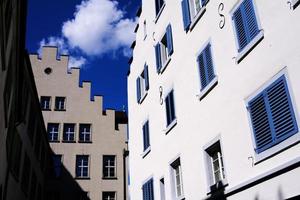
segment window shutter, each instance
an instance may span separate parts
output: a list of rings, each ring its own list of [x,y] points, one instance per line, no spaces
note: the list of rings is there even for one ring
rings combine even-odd
[[[242,15],[243,15],[242,12],[241,6],[234,12],[233,17],[233,18],[235,26],[237,38],[239,46],[238,52],[242,51],[242,50],[247,44],[247,38],[246,34],[244,21]]]
[[[153,184],[153,180],[152,178],[149,182],[149,200],[154,200]]]
[[[169,125],[171,121],[170,116],[170,106],[169,95],[168,95],[165,100],[166,110],[167,125],[168,126]]]
[[[145,183],[142,187],[143,195],[143,200],[147,200],[146,193],[146,185]]]
[[[173,51],[173,44],[172,33],[172,29],[170,23],[167,27],[166,31],[167,35],[167,44],[168,52],[169,56],[172,55]]]
[[[136,81],[137,96],[137,101],[139,104],[141,97],[141,91],[140,82],[140,78],[138,77]]]
[[[158,43],[155,47],[156,62],[157,71],[159,74],[161,67],[162,63],[161,62],[161,55],[160,44]]]
[[[203,51],[198,57],[198,62],[200,74],[201,90],[205,88],[207,84],[205,83],[207,82],[206,79],[205,67],[204,56]]]
[[[245,14],[245,20],[243,21],[246,21],[248,44],[259,32],[257,21],[254,8],[253,1],[251,0],[245,0],[242,4]]]
[[[211,46],[209,43],[207,47],[206,47],[204,51],[205,51],[205,59],[206,65],[205,63],[206,68],[205,73],[206,71],[206,75],[207,85],[215,78],[213,62],[212,57],[211,50]]]
[[[201,0],[201,5],[202,7],[205,6],[208,0]]]
[[[149,133],[149,122],[147,121],[143,126],[143,132],[144,146],[144,151],[150,146]]]
[[[283,75],[251,101],[249,103],[249,110],[254,134],[256,143],[256,148],[257,154],[267,149],[289,137],[294,134],[298,132],[298,128],[295,117],[289,94],[286,82],[284,75]]]
[[[182,10],[183,21],[184,29],[185,30],[187,31],[191,22],[190,13],[189,4],[188,0],[182,0],[181,4]]]
[[[148,66],[146,63],[144,66],[144,72],[145,86],[146,90],[149,90],[149,81],[148,70]]]

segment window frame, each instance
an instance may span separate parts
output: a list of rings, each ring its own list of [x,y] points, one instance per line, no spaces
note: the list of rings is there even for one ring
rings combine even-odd
[[[90,179],[90,155],[84,155],[86,154],[82,155],[84,154],[80,155],[76,155],[75,164],[75,179]],[[87,164],[88,162],[87,166],[83,165],[83,164],[82,162],[82,166],[77,166],[77,159],[81,157],[86,158],[87,156]],[[77,171],[77,167],[82,168],[80,171],[81,171],[81,175],[78,176]],[[87,174],[86,176],[82,175],[84,174],[84,168],[87,168]]]
[[[55,99],[55,109],[53,110],[58,111],[66,111],[66,97],[62,96],[56,96]],[[63,108],[57,107],[57,102],[59,98],[64,99],[64,103]]]
[[[102,158],[102,164],[103,162],[102,169],[102,179],[117,179],[117,156],[115,155],[103,155]],[[106,162],[105,157],[113,157],[114,161],[114,165],[112,166],[109,165],[108,167],[105,162],[105,160]],[[110,173],[106,174],[108,175],[105,174],[105,170],[107,167],[109,172],[111,168],[113,169],[114,176],[110,176]]]
[[[154,23],[158,23],[157,22],[161,15],[166,5],[166,0],[162,0],[164,1],[162,5],[161,4],[159,9],[157,9],[157,1],[158,1],[160,0],[155,0],[154,6],[155,4],[154,8],[155,6],[155,16]]]
[[[47,134],[48,138],[47,136],[49,143],[56,143],[60,142],[60,130],[61,126],[60,123],[50,122],[48,122],[47,127]],[[49,139],[49,135],[50,133],[48,129],[49,129],[49,125],[51,124],[52,125],[58,125],[57,132],[57,140],[51,140]],[[53,137],[54,136],[50,137],[53,138]]]
[[[63,135],[62,142],[67,143],[75,143],[76,141],[76,124],[74,123],[63,123]],[[73,126],[74,131],[72,132],[71,133],[68,128],[68,132],[69,130],[68,134],[69,133],[68,135],[67,132],[64,131],[66,131],[65,128],[66,125],[73,125],[74,127]],[[72,133],[73,133],[73,140],[70,140],[69,138]],[[69,139],[65,140],[65,135],[66,133],[67,135],[67,138]]]
[[[236,4],[234,6],[229,13],[230,13],[234,36],[235,40],[236,48],[236,54],[235,58],[236,64],[239,64],[263,39],[264,37],[264,31],[262,28],[261,22],[260,19],[259,14],[255,0],[251,0],[253,5],[253,9],[255,14],[257,26],[259,33],[243,48],[240,52],[239,49],[240,47],[238,39],[237,31],[234,20],[233,21],[235,11],[240,8],[241,4],[246,0],[238,0],[240,1]]]
[[[300,4],[300,0],[291,0],[291,5],[294,11]]]
[[[146,62],[142,71],[139,75],[137,79],[140,80],[135,83],[140,85],[138,87],[138,85],[136,86],[139,94],[138,99],[138,104],[142,104],[142,103],[148,94],[149,88],[150,88],[149,77],[149,68]]]
[[[117,198],[117,192],[115,191],[102,191],[102,200],[116,200]],[[105,194],[106,193],[113,193],[114,195],[115,196],[111,199],[112,198],[105,199],[104,193]]]
[[[290,80],[287,67],[285,67],[282,69],[276,74],[261,85],[245,99],[245,109],[247,110],[247,114],[249,127],[252,143],[254,159],[254,165],[258,164],[263,161],[287,149],[300,142],[300,134],[299,125],[300,120],[299,113],[297,109],[293,88],[291,82],[290,84]],[[286,85],[288,89],[290,101],[293,109],[296,123],[298,127],[298,132],[294,134],[282,141],[263,151],[259,153],[256,152],[256,142],[252,125],[252,121],[251,118],[250,113],[247,108],[249,102],[259,95],[260,93],[266,89],[279,78],[284,75],[285,77]]]
[[[150,136],[149,119],[145,120],[142,127],[142,131],[143,145],[143,153],[140,155],[144,158],[150,153],[151,149]],[[144,127],[146,127],[146,123],[148,123],[148,137],[147,135],[148,141],[148,145],[146,149],[145,147],[146,145],[145,144],[146,140],[145,142],[145,135],[146,133],[144,131]]]
[[[167,93],[164,98],[165,108],[166,129],[164,130],[165,134],[168,134],[173,128],[177,123],[176,108],[175,104],[175,100],[174,89],[172,89],[174,88],[170,89]],[[174,114],[174,118],[168,125],[167,114],[168,116],[167,107],[167,99],[172,92],[173,94],[173,106]]]
[[[92,124],[90,123],[80,123],[79,126],[78,142],[79,143],[92,143]],[[85,132],[85,133],[89,133],[89,140],[83,139],[85,140],[81,140],[80,138],[82,133],[81,132],[81,126],[83,125],[89,125],[89,132]],[[84,139],[86,136],[86,134],[84,134]]]
[[[41,96],[40,99],[40,103],[42,111],[51,111],[51,102],[52,104],[51,98],[52,100],[51,96]],[[43,98],[49,98],[49,102],[47,103],[49,103],[48,107],[50,108],[45,108],[44,106],[46,105],[42,106],[43,100],[42,102]]]
[[[182,167],[181,160],[180,156],[178,156],[173,160],[171,161],[169,165],[170,167],[171,176],[172,190],[171,188],[172,194],[172,198],[174,198],[177,200],[181,200],[185,199],[184,189],[183,178],[183,173]],[[179,174],[179,176],[180,184],[177,183],[176,174],[176,170],[178,166]],[[178,185],[180,186],[181,193],[179,196],[177,189]]]

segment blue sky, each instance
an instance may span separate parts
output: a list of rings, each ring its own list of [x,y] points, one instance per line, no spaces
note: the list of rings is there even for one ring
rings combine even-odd
[[[39,52],[41,45],[59,45],[61,53],[72,55],[72,62],[69,63],[70,66],[81,66],[81,75],[80,80],[88,80],[92,82],[92,94],[104,95],[104,108],[112,108],[120,110],[125,106],[127,110],[127,81],[128,61],[130,54],[129,47],[134,39],[133,31],[136,21],[135,14],[140,4],[140,0],[117,0],[119,1],[105,0],[29,0],[28,6],[26,47],[30,53],[34,53]]]

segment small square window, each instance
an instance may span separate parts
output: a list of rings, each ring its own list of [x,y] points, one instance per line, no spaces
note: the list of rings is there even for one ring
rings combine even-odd
[[[103,178],[116,178],[116,156],[112,155],[104,155],[103,158]]]
[[[173,178],[173,182],[172,180],[175,189],[175,193],[172,195],[177,199],[182,199],[184,197],[183,184],[182,175],[182,171],[181,167],[180,158],[177,158],[171,165]]]
[[[224,169],[223,158],[220,143],[220,141],[218,141],[212,145],[205,150],[208,162],[207,164],[208,166],[210,177],[209,176],[210,182],[210,186],[212,186],[220,182],[225,179],[225,171]]]
[[[105,200],[116,200],[116,192],[102,192],[102,199]]]
[[[48,133],[48,138],[49,142],[55,142],[59,141],[59,124],[57,123],[48,123],[47,131]]]
[[[63,141],[66,142],[74,142],[75,140],[75,124],[73,123],[66,123],[65,125],[64,123],[63,132]]]
[[[89,176],[89,156],[87,155],[77,155],[76,158],[76,178],[88,178]]]
[[[66,110],[65,107],[65,99],[67,98],[63,97],[56,97],[55,100],[55,110],[58,111],[65,111]]]
[[[84,142],[82,143],[86,142],[89,143],[87,142],[91,142],[91,124],[80,124],[79,127],[79,142]]]
[[[40,105],[41,103],[41,109],[44,110],[51,110],[51,97],[49,96],[41,96]]]

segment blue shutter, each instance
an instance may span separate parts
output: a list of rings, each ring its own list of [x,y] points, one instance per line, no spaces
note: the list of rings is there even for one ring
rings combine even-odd
[[[201,5],[202,7],[205,6],[208,0],[201,0]]]
[[[167,27],[166,31],[167,37],[167,42],[168,54],[169,56],[172,55],[173,51],[173,44],[172,33],[172,29],[170,23]]]
[[[249,110],[252,123],[253,130],[256,143],[256,148],[257,154],[273,146],[289,137],[294,134],[298,132],[298,128],[295,117],[293,108],[291,102],[289,93],[284,75],[283,75],[272,84],[253,99],[249,103]]]
[[[200,74],[201,90],[205,88],[207,84],[206,83],[207,81],[206,80],[205,65],[204,60],[204,56],[203,51],[198,57],[198,62]]]
[[[153,179],[149,180],[149,200],[154,200],[153,184]]]
[[[182,0],[181,4],[182,10],[183,20],[184,30],[186,30],[187,31],[191,22],[190,13],[189,4],[188,0]]]
[[[173,89],[170,93],[169,98],[170,104],[169,102],[170,108],[170,113],[171,123],[174,119],[175,121],[175,113],[174,100]]]
[[[144,147],[144,151],[150,146],[149,133],[149,122],[147,121],[143,126],[143,133]]]
[[[147,200],[146,193],[146,185],[145,183],[142,187],[143,195],[143,200]]]
[[[140,78],[138,77],[136,81],[137,96],[137,101],[139,104],[141,97],[141,91],[140,82]]]
[[[144,72],[145,86],[146,90],[149,90],[149,80],[148,71],[148,67],[146,63],[144,66]]]
[[[209,43],[206,48],[201,53],[198,57],[198,61],[200,74],[201,88],[202,91],[215,77],[213,62],[212,57],[211,50],[211,46]]]
[[[157,73],[158,71],[158,74],[161,68],[162,63],[161,62],[161,55],[160,44],[158,43],[155,47],[156,62]]]
[[[234,13],[233,16],[236,32],[238,39],[239,47],[238,52],[242,51],[246,45],[250,43],[251,41],[259,32],[257,21],[255,13],[254,6],[252,0],[244,0],[244,1]]]

